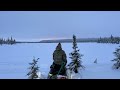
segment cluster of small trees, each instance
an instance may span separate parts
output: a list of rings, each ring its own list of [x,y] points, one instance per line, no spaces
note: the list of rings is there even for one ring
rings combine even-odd
[[[73,35],[73,45],[72,49],[73,47],[73,52],[70,53],[71,62],[68,64],[68,68],[72,73],[72,71],[76,73],[79,73],[79,69],[81,68],[85,68],[84,67],[82,64],[81,58],[83,55],[78,52],[80,51],[76,49],[79,48],[77,46],[76,37],[77,36]],[[30,67],[27,69],[31,69],[30,70],[27,75],[29,76],[28,79],[38,79],[38,77],[39,77],[37,73],[39,72],[39,68],[37,64],[39,58],[37,59],[34,58],[32,63],[28,63],[30,64]]]
[[[0,45],[5,44],[11,44],[11,45],[16,43],[16,40],[11,37],[11,38],[6,39],[2,38],[0,38]]]
[[[98,43],[106,43],[119,44],[120,42],[120,37],[114,37],[111,35],[110,37],[106,37],[102,38],[101,37],[98,39]]]
[[[71,62],[68,64],[68,68],[66,69],[69,69],[72,73],[72,71],[76,73],[78,73],[80,68],[84,68],[83,69],[85,68],[82,64],[81,58],[82,59],[81,57],[84,56],[78,52],[80,51],[76,48],[78,48],[76,40],[76,36],[74,34],[73,36],[73,48],[72,46],[73,50],[74,51],[69,54],[71,56],[68,58],[71,58]],[[37,64],[39,58],[37,59],[34,58],[32,63],[28,63],[32,66],[29,67],[30,70],[27,75],[29,76],[28,79],[40,79],[38,75],[39,69],[39,68]],[[120,67],[120,45],[119,48],[116,48],[115,52],[112,53],[115,55],[115,59],[111,60],[112,61],[116,62],[114,63],[112,68],[117,69],[119,69]],[[114,39],[115,39],[111,34],[111,40]],[[93,62],[96,63],[97,63],[97,59]],[[112,41],[111,42],[112,44]]]

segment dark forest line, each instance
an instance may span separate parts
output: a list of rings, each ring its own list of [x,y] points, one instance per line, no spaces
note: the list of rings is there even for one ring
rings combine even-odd
[[[78,38],[76,39],[77,43],[100,43],[113,44],[120,44],[120,37],[115,37],[111,35],[110,37],[106,37],[92,38]],[[71,39],[64,39],[50,40],[44,40],[33,42],[35,41],[18,41],[14,39],[11,37],[9,40],[9,38],[5,40],[6,39],[0,38],[0,42],[1,46],[3,44],[10,44],[10,45],[18,43],[60,43],[58,42],[63,43],[71,43],[74,41]]]

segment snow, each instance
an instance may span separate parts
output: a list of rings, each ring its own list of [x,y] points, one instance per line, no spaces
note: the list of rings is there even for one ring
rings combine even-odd
[[[50,69],[51,68],[49,68],[52,63],[53,59],[52,58],[53,50],[54,52],[56,45],[57,47],[57,43],[35,43],[29,44],[25,43],[27,44],[6,45],[4,45],[0,46],[0,79],[27,79],[26,73],[27,74],[29,70],[28,68],[29,66],[28,62],[29,64],[33,59],[33,57],[37,58],[41,58],[38,60],[38,64],[40,68],[40,72],[43,72],[38,74],[40,75],[44,75],[46,78]],[[120,79],[120,70],[118,69],[119,70],[112,69],[112,65],[115,63],[110,60],[113,60],[115,58],[113,53],[115,50],[115,48],[118,48],[119,44],[110,44],[84,43],[78,43],[78,48],[80,49],[80,53],[84,55],[82,58],[82,65],[86,66],[85,67],[85,70],[80,70],[80,74],[77,75],[73,74],[72,77],[81,77],[81,79]],[[69,57],[69,53],[73,51],[72,48],[72,43],[62,43],[63,50],[66,52],[67,56],[68,63],[70,63],[71,59]],[[94,63],[94,62],[97,57],[97,63]]]

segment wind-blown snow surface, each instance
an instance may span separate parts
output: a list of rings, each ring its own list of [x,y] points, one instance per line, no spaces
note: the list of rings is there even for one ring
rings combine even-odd
[[[50,69],[49,68],[52,63],[53,59],[52,58],[53,51],[54,51],[57,45],[57,43],[42,43],[38,44],[34,43],[36,44],[24,44],[8,45],[4,45],[0,46],[0,79],[27,79],[26,73],[27,74],[29,70],[26,68],[30,67],[28,63],[32,62],[33,56],[36,58],[40,58],[38,64],[40,68],[40,70],[46,77]],[[78,43],[78,47],[80,50],[80,54],[81,52],[84,56],[82,58],[83,63],[81,63],[85,66],[85,70],[83,70],[81,71],[82,79],[120,79],[120,70],[114,70],[113,71],[112,66],[114,62],[110,61],[115,58],[113,54],[113,53],[115,50],[119,45],[113,44],[106,44],[88,43]],[[68,63],[71,61],[69,57],[69,54],[72,50],[72,43],[62,43],[63,50],[65,50],[67,57]],[[97,64],[93,63],[96,58],[97,58]]]

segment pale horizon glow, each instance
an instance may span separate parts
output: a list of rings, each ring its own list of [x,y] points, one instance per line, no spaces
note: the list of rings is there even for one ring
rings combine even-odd
[[[52,37],[54,38],[41,38],[37,39],[39,38],[35,39],[27,39],[17,38],[17,41],[37,41],[48,40],[52,40],[65,39],[71,39],[73,38],[68,38],[60,37],[62,38],[58,37],[60,38],[56,37]]]

